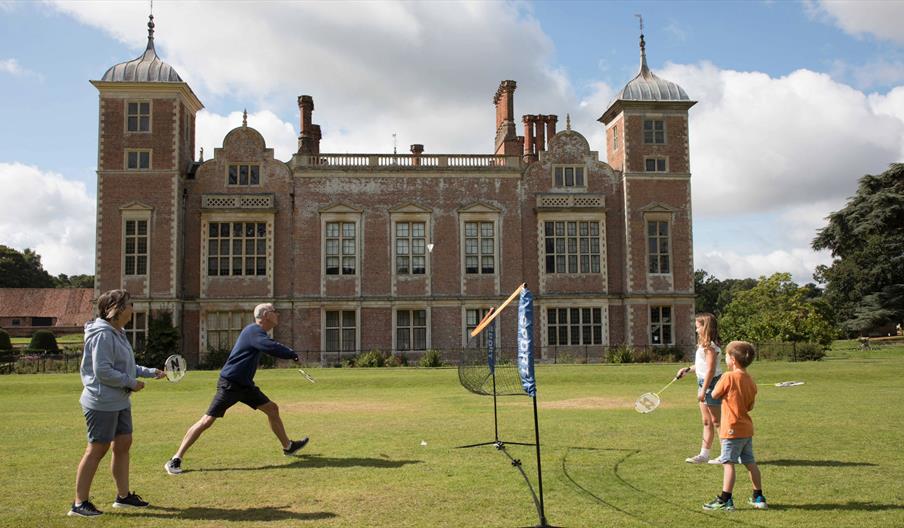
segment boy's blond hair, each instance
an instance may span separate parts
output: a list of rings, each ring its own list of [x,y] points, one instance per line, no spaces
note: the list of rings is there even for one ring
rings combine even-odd
[[[751,343],[744,341],[731,341],[726,348],[726,354],[730,354],[742,368],[747,368],[754,360],[756,356],[756,352],[755,348]]]

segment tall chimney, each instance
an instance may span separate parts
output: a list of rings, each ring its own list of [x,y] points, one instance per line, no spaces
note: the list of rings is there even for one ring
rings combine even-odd
[[[313,98],[308,95],[302,95],[298,97],[298,104],[300,115],[300,135],[298,139],[299,154],[312,154],[319,153],[319,137],[315,137],[314,126],[312,123],[312,113],[314,109],[314,105]]]
[[[516,125],[514,121],[514,92],[516,88],[516,82],[512,80],[501,81],[493,100],[496,110],[496,120],[495,155],[517,156],[521,154],[522,146],[517,140]]]
[[[531,161],[536,160],[535,150],[534,127],[534,123],[536,119],[536,115],[525,115],[522,117],[524,128],[523,155],[527,161]]]
[[[557,115],[546,115],[546,140],[548,145],[551,140],[556,134]]]
[[[536,145],[535,152],[538,153],[546,149],[544,124],[545,124],[547,117],[546,115],[537,115],[535,125],[535,141]]]

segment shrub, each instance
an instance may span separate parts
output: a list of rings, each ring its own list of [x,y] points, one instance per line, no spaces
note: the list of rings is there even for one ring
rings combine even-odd
[[[443,362],[440,354],[437,350],[433,349],[428,349],[420,359],[419,366],[428,368],[432,368],[439,367],[443,366]]]
[[[757,356],[757,360],[780,360],[786,357],[790,357],[791,353],[786,351],[786,349],[790,350],[791,345],[787,343],[765,343],[763,344],[756,345]]]
[[[399,354],[388,354],[385,358],[385,366],[390,367],[397,367],[408,366],[408,358],[404,352],[400,352]]]
[[[610,349],[608,357],[608,362],[617,364],[628,363],[632,363],[634,359],[634,350],[628,345],[621,345],[613,349]]]
[[[686,354],[682,348],[676,346],[672,347],[655,347],[652,349],[657,361],[668,362],[683,362]]]
[[[375,348],[358,355],[355,361],[356,366],[368,368],[379,367],[383,367],[386,362],[382,353],[379,349]]]
[[[8,333],[4,330],[0,328],[0,351],[8,351],[13,349],[10,337]]]
[[[634,362],[639,363],[648,363],[652,362],[654,358],[654,354],[650,349],[645,348],[636,350],[634,357]]]
[[[218,370],[222,368],[226,361],[231,350],[226,348],[218,348],[208,347],[206,356],[203,361],[199,365],[199,369],[204,370]]]
[[[826,354],[823,346],[817,343],[800,343],[796,345],[796,350],[791,360],[800,361],[818,361],[824,358]]]
[[[54,354],[59,352],[59,348],[54,335],[50,330],[38,330],[33,335],[29,344],[28,349],[35,353],[47,353]]]

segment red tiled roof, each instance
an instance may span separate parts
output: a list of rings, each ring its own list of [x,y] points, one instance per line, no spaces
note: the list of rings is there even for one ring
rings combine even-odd
[[[49,317],[56,318],[56,326],[80,326],[93,318],[93,306],[92,301],[94,290],[90,288],[0,288],[0,317]]]

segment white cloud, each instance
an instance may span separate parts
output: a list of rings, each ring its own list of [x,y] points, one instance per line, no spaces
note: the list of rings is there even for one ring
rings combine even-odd
[[[904,2],[889,0],[820,0],[818,6],[811,3],[806,4],[808,12],[812,15],[818,17],[827,17],[845,32],[856,36],[866,34],[870,34],[881,39],[904,43],[904,33],[901,29],[901,22],[904,18]]]
[[[61,174],[44,171],[37,167],[14,162],[0,164],[0,186],[4,191],[0,196],[0,243],[21,251],[27,247],[33,249],[41,256],[44,268],[53,275],[63,274],[94,274],[94,254],[93,249],[95,241],[95,197],[88,192],[84,184],[67,179]]]
[[[222,96],[248,101],[247,106],[271,111],[285,119],[297,115],[296,96],[310,94],[315,102],[314,122],[323,126],[322,152],[386,152],[392,149],[392,134],[397,132],[400,146],[405,152],[409,143],[424,143],[428,152],[491,152],[494,146],[495,112],[491,101],[500,80],[516,79],[516,121],[523,114],[566,114],[576,104],[566,76],[549,65],[553,46],[525,4],[488,2],[443,2],[403,3],[372,2],[164,3],[155,7],[157,52],[204,98]],[[147,40],[143,27],[146,5],[138,3],[58,2],[56,8],[133,46],[137,54]],[[196,20],[217,20],[212,24],[197,24]]]
[[[789,206],[824,201],[835,201],[852,193],[860,176],[867,172],[882,171],[892,162],[900,160],[904,147],[904,112],[897,114],[896,94],[870,95],[834,81],[827,75],[800,69],[784,77],[773,78],[763,73],[722,70],[707,62],[697,65],[670,65],[658,74],[681,85],[699,104],[691,109],[690,144],[696,218],[751,212],[778,211]]]
[[[799,284],[814,282],[813,273],[816,267],[821,264],[830,264],[832,259],[828,252],[814,252],[808,248],[798,248],[786,250],[777,250],[767,253],[742,253],[717,249],[696,248],[695,266],[723,280],[730,278],[757,278],[761,276],[769,276],[777,272],[786,272],[791,273],[793,280]]]
[[[0,60],[0,72],[8,73],[14,76],[19,76],[25,74],[25,70],[23,70],[16,59],[12,58],[10,59],[4,59]]]

